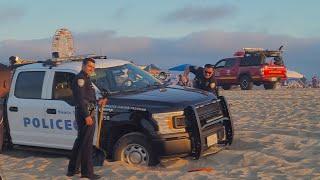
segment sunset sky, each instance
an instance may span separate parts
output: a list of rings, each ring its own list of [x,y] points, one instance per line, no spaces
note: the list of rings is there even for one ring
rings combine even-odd
[[[8,56],[15,55],[27,58],[36,58],[40,60],[50,57],[52,37],[56,29],[64,27],[69,29],[74,37],[75,49],[77,54],[102,53],[112,58],[119,58],[131,60],[139,64],[148,64],[153,63],[165,68],[180,64],[187,63],[202,65],[206,63],[214,63],[222,58],[231,56],[233,52],[244,47],[259,47],[271,49],[276,49],[281,45],[285,45],[285,62],[289,69],[298,71],[310,77],[315,73],[319,74],[320,64],[320,25],[318,21],[320,17],[320,1],[312,0],[307,1],[289,0],[278,1],[272,0],[265,1],[233,0],[200,0],[196,1],[178,0],[164,0],[158,1],[146,0],[132,1],[126,0],[113,1],[101,0],[91,1],[71,0],[67,1],[57,0],[51,2],[36,0],[0,0],[0,62],[7,62]]]

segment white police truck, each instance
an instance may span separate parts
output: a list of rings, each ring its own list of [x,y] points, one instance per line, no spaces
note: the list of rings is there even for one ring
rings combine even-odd
[[[119,160],[136,165],[154,165],[158,163],[160,157],[171,156],[190,155],[197,159],[207,152],[210,147],[218,145],[231,145],[233,138],[233,125],[227,102],[223,96],[217,97],[213,94],[200,90],[164,84],[130,62],[121,60],[107,59],[100,57],[94,57],[96,61],[96,68],[93,80],[97,98],[107,92],[109,101],[104,109],[104,113],[101,134],[95,134],[95,139],[99,136],[101,140],[101,146],[106,152],[108,160]],[[81,70],[82,62],[78,59],[70,59],[63,62],[50,60],[21,66],[16,69],[13,75],[9,95],[3,100],[3,122],[5,130],[3,137],[0,141],[5,140],[4,146],[9,144],[57,149],[71,150],[77,133],[77,125],[75,119],[75,109],[71,86],[73,79]]]

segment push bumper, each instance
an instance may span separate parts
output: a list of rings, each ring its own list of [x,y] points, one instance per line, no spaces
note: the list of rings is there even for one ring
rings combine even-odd
[[[190,138],[190,137],[189,133],[180,133],[176,134],[162,135],[152,141],[154,149],[156,150],[159,155],[163,157],[170,156],[192,155],[193,157],[193,152],[194,141],[198,141],[193,137]],[[201,153],[199,157],[207,150],[211,147],[217,144],[221,144],[225,142],[225,134],[224,127],[221,125],[217,125],[217,126],[210,128],[210,130],[203,132],[201,138],[202,145],[201,146]]]

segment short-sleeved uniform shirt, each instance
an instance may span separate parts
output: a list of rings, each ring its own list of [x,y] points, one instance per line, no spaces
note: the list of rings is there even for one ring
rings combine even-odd
[[[77,108],[80,114],[80,116],[84,118],[89,116],[90,114],[90,107],[94,106],[96,102],[95,90],[90,78],[85,72],[81,71],[80,73],[76,75],[72,88],[75,102]]]

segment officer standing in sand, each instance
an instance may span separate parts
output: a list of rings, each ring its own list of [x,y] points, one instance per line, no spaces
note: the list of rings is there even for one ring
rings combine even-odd
[[[76,110],[75,114],[78,127],[78,134],[73,146],[71,158],[69,162],[67,176],[72,176],[76,174],[80,173],[79,169],[81,166],[81,177],[84,178],[94,179],[98,179],[101,177],[94,173],[92,157],[92,150],[93,140],[95,129],[95,121],[94,117],[95,115],[96,97],[94,88],[92,83],[90,79],[90,75],[94,74],[95,66],[95,60],[91,58],[87,58],[83,60],[82,67],[82,71],[76,76],[72,86],[73,95],[76,105]],[[103,98],[98,101],[99,106],[103,106],[107,103],[107,99]]]
[[[185,69],[183,76],[181,78],[183,84],[187,83],[188,79],[189,72],[193,73],[195,75],[194,82],[193,84],[194,88],[201,89],[205,91],[212,92],[218,96],[218,89],[216,80],[214,75],[215,71],[214,70],[214,66],[210,64],[206,64],[204,67],[188,66]]]

